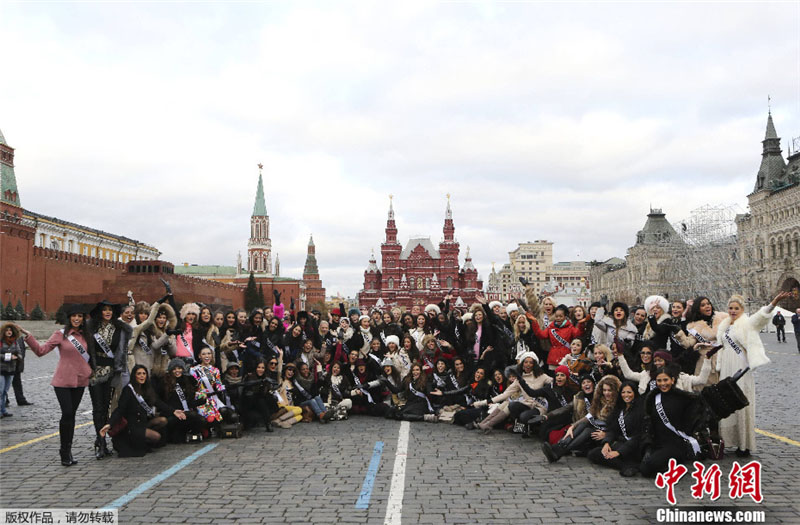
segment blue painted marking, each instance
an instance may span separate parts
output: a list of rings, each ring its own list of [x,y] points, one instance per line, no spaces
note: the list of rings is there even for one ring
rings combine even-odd
[[[135,488],[126,494],[108,504],[104,508],[119,508],[126,504],[147,490],[170,477],[177,472],[190,464],[201,456],[218,446],[218,444],[210,444],[203,447],[166,470]]]
[[[378,441],[375,445],[373,454],[361,490],[360,494],[355,506],[356,509],[368,509],[375,478],[379,469],[384,442]]]

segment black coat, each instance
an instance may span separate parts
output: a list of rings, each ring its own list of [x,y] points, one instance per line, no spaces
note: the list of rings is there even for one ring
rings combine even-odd
[[[662,405],[671,424],[677,429],[682,431],[691,436],[707,427],[708,419],[707,409],[698,393],[683,391],[673,386],[670,391],[662,395]],[[658,448],[668,443],[679,443],[685,447],[691,447],[688,443],[665,427],[655,408],[655,399],[660,390],[655,388],[646,396],[645,401],[643,428],[642,447],[653,447]],[[693,452],[689,449],[689,457],[693,457]]]
[[[622,406],[618,409],[607,419],[606,436],[603,440],[603,443],[609,443],[615,451],[619,452],[622,459],[633,461],[638,460],[642,438],[644,430],[644,399],[637,396],[634,400],[631,408],[625,413]],[[625,426],[625,434],[627,434],[628,440],[624,436],[619,423],[619,418],[621,412]]]

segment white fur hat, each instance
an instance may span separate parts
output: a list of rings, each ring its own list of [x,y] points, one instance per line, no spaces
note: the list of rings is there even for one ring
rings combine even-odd
[[[358,320],[359,324],[362,320],[366,319],[368,321],[372,319],[367,315],[361,315]]]
[[[472,312],[466,312],[461,318],[462,322],[465,322],[469,320],[472,320],[473,316]]]
[[[438,305],[434,304],[429,304],[425,307],[424,312],[434,311],[437,315],[442,312],[441,311]]]
[[[492,309],[497,306],[498,307],[502,307],[502,303],[499,301],[491,301],[489,304],[489,308]]]
[[[389,342],[390,343],[394,343],[399,349],[400,343],[398,336],[394,335],[390,335],[386,337],[386,341],[385,342],[388,347]]]
[[[519,355],[517,361],[521,364],[525,359],[529,358],[533,359],[535,363],[539,363],[539,359],[536,355],[535,353],[528,351]]]
[[[186,315],[190,313],[194,313],[198,317],[200,313],[200,307],[195,303],[186,303],[181,307],[179,315],[182,320],[185,319]]]
[[[654,295],[646,298],[644,305],[646,311],[650,315],[651,308],[656,304],[660,306],[664,313],[669,313],[669,302],[663,297],[659,295]]]
[[[515,303],[511,303],[506,306],[506,312],[509,316],[512,312],[516,311],[519,311],[519,306]]]

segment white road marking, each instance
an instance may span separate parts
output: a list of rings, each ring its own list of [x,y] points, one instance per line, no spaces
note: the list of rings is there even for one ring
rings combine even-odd
[[[48,379],[53,377],[52,374],[50,375],[48,375],[30,378],[23,378],[22,380],[23,382],[37,380],[44,379]]]
[[[384,525],[400,525],[401,523],[403,501],[409,433],[409,422],[403,421],[400,426],[394,466],[388,499]]]

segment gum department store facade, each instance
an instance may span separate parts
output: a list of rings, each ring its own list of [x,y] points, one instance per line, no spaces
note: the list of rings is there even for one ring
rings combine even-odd
[[[800,307],[800,176],[800,140],[796,138],[787,158],[783,158],[780,143],[770,112],[762,145],[762,158],[753,190],[748,196],[749,212],[735,217],[736,236],[720,243],[698,247],[687,247],[660,209],[652,210],[643,229],[638,232],[636,244],[629,249],[625,259],[615,258],[593,265],[591,278],[593,299],[609,298],[640,304],[645,296],[671,290],[674,298],[689,299],[698,291],[714,299],[714,294],[722,296],[720,290],[736,290],[743,294],[752,308],[766,304],[779,289],[794,291],[794,296],[781,304],[790,310]],[[681,261],[681,254],[702,252],[700,259],[718,259],[718,264],[705,267],[706,273],[716,273],[717,283],[709,279],[704,289],[688,291],[689,283],[703,278],[691,275],[691,268]],[[675,282],[684,281],[684,289],[675,289]]]

